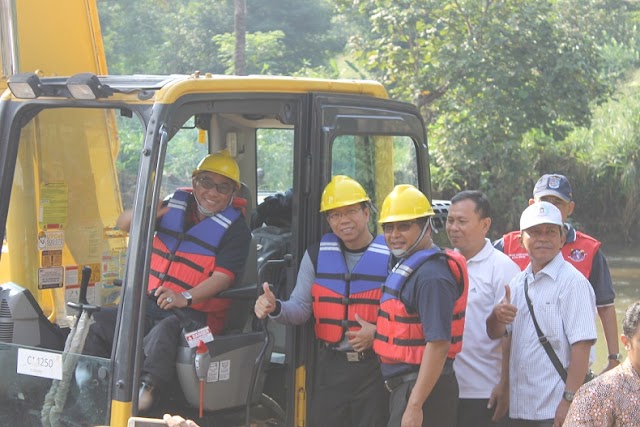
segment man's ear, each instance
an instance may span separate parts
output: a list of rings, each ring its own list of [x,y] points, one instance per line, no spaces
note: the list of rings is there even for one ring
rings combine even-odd
[[[371,213],[371,209],[369,205],[368,204],[364,204],[362,208],[363,211],[367,217],[367,223],[370,219]]]
[[[535,203],[535,199],[534,198],[530,198],[529,201],[529,205],[531,205]]]
[[[575,203],[576,202],[572,201],[568,203],[567,217],[570,216],[573,212],[575,207]]]
[[[485,234],[488,233],[489,230],[491,226],[492,220],[490,217],[485,218],[481,219],[482,227]]]

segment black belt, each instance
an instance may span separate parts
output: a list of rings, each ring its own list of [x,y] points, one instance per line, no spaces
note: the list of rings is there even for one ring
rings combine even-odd
[[[413,372],[406,374],[402,375],[385,380],[385,386],[389,392],[392,392],[402,384],[415,380],[418,376],[418,372]]]
[[[327,345],[323,344],[320,347],[328,353],[336,357],[345,358],[349,362],[359,362],[377,357],[372,349],[368,349],[364,351],[359,352],[353,351],[341,351],[334,349]]]

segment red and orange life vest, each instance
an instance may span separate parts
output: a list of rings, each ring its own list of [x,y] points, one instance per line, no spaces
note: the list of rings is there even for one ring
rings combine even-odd
[[[451,343],[447,357],[453,359],[462,349],[466,307],[469,282],[465,258],[457,252],[449,250],[430,249],[416,252],[400,264],[396,265],[384,284],[377,324],[376,333],[373,347],[383,363],[405,363],[419,365],[422,359],[426,343],[420,318],[417,313],[410,313],[400,298],[405,284],[412,273],[431,257],[445,257],[449,267],[460,290],[460,295],[454,305],[452,316],[451,335]]]
[[[591,273],[594,257],[601,244],[598,240],[581,232],[576,230],[576,239],[572,242],[568,242],[563,246],[562,251],[564,259],[569,262],[577,269],[588,279]],[[521,231],[514,231],[503,236],[504,247],[503,252],[509,256],[523,270],[527,267],[530,261],[528,253],[524,248],[520,246],[519,240]]]
[[[161,217],[153,242],[148,289],[149,294],[161,285],[180,293],[196,286],[211,276],[215,270],[217,249],[223,237],[233,222],[241,216],[241,210],[230,206],[214,216],[206,218],[185,231],[185,224],[187,205],[190,195],[189,191],[177,190],[170,199],[168,212]],[[206,301],[192,305],[193,309],[208,313],[208,323],[213,333],[221,333],[224,323],[224,318],[231,300],[214,297]]]
[[[375,323],[381,295],[381,288],[387,276],[390,253],[383,236],[376,237],[370,244],[354,268],[349,272],[338,238],[335,234],[329,233],[322,237],[319,249],[316,270],[316,276],[312,289],[312,304],[315,321],[315,332],[317,338],[330,343],[339,343],[344,337],[345,330],[357,330],[361,327],[355,319],[355,313],[368,322]]]

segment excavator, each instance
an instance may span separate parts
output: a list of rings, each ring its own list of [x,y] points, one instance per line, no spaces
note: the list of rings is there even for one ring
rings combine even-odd
[[[0,425],[145,427],[164,424],[160,419],[164,412],[181,414],[205,426],[304,426],[309,423],[307,405],[313,398],[315,343],[312,325],[293,327],[258,321],[251,310],[264,281],[271,283],[278,296],[286,300],[295,286],[297,270],[307,246],[319,240],[329,227],[319,211],[321,191],[334,175],[347,175],[359,181],[378,206],[396,184],[413,184],[431,198],[428,150],[424,123],[415,105],[390,100],[383,86],[374,81],[310,79],[281,76],[227,76],[195,71],[187,75],[108,75],[96,0],[66,0],[64,9],[57,2],[2,0],[0,23],[2,73],[0,107],[0,241]],[[204,155],[226,150],[239,164],[247,221],[256,216],[261,200],[286,191],[291,195],[287,223],[257,225],[242,279],[221,296],[232,301],[224,332],[207,344],[204,375],[195,366],[204,361],[186,338],[180,346],[176,368],[179,383],[155,413],[137,413],[141,363],[150,257],[159,201],[177,188],[190,186],[193,167]],[[113,353],[109,359],[82,355],[82,340],[94,312],[110,305],[119,308]],[[268,254],[262,237],[270,233],[287,236],[285,250]],[[134,212],[128,234],[116,226],[117,217],[129,207]],[[435,209],[446,214],[446,207],[434,203]]]

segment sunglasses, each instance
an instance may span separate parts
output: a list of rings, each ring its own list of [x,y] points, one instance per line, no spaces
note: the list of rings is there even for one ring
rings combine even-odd
[[[208,190],[215,188],[217,192],[224,195],[228,195],[233,191],[235,187],[227,182],[220,183],[216,183],[210,178],[206,177],[196,178],[196,183],[205,189]]]

